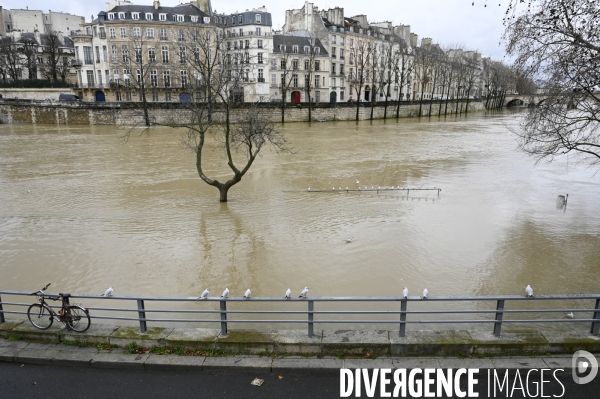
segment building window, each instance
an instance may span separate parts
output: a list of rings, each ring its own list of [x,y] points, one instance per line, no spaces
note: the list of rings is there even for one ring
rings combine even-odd
[[[271,84],[272,86],[276,86],[277,84],[277,75],[275,74],[271,74]]]
[[[315,60],[314,66],[314,70],[316,71],[320,71],[320,62],[319,60]]]
[[[336,88],[336,78],[331,78],[331,84],[332,88]]]
[[[238,24],[242,24],[243,22],[243,17],[244,16],[240,15],[238,17]]]
[[[101,62],[99,46],[95,46],[96,58],[96,63],[100,63]]]
[[[124,79],[124,83],[127,87],[128,86],[131,84],[130,75],[130,71],[128,69],[124,69],[123,72]]]
[[[103,60],[104,62],[108,62],[108,57],[107,46],[103,46]]]
[[[171,94],[170,92],[166,92],[165,95],[165,100],[166,102],[170,102],[172,101]]]
[[[99,36],[101,39],[105,39],[106,38],[106,34],[105,29],[104,27],[100,27],[100,32]],[[67,29],[68,31],[68,28]]]
[[[263,41],[262,39],[258,39],[257,42],[257,47],[262,49],[263,47]]]
[[[184,88],[188,85],[188,71],[184,70],[182,70],[181,72],[180,70],[181,82],[181,87]]]
[[[149,62],[156,62],[156,51],[154,47],[148,47],[148,58]]]
[[[138,69],[136,71],[137,82],[139,86],[140,85],[141,87],[142,81],[142,76],[141,71],[142,70]]]
[[[344,99],[344,94],[345,94],[344,90],[341,90],[340,93],[340,101],[343,101]]]
[[[145,19],[149,21],[152,20],[153,20],[153,14],[151,13],[145,13]]]
[[[316,91],[315,94],[315,102],[318,102],[316,103],[320,102],[320,91]]]
[[[85,64],[91,65],[93,64],[93,60],[92,47],[88,46],[84,46],[83,48],[84,52],[84,60]]]
[[[127,102],[131,102],[132,100],[132,95],[131,91],[127,91],[125,92],[126,96],[126,100]]]
[[[129,62],[129,57],[128,59],[129,54],[128,53],[128,49],[127,45],[123,45],[121,46],[122,56],[122,61],[125,63]]]
[[[111,46],[112,58],[113,62],[115,62],[116,63],[118,59],[117,48],[116,44]]]
[[[336,36],[334,35],[332,35],[332,44],[336,44]]]
[[[191,22],[198,22],[198,16],[191,16]]]
[[[295,45],[293,46],[292,47],[292,53],[297,54],[298,54],[298,47],[299,46]]]
[[[135,20],[139,20],[139,12],[133,12],[132,15],[132,19]]]
[[[122,100],[121,92],[116,92],[115,95],[115,99],[117,102],[121,102]]]
[[[315,86],[313,87],[318,88],[320,87],[320,75],[315,75]]]
[[[286,68],[286,61],[285,59],[281,59],[280,62],[280,68],[283,70],[287,69]]]
[[[165,70],[164,72],[163,70],[163,78],[164,86],[166,87],[170,87],[171,85],[170,76],[170,72],[169,70]]]
[[[339,52],[340,56],[339,57],[340,59],[344,59],[344,49],[342,48],[340,48]]]
[[[255,23],[257,24],[261,24],[261,14],[255,14]]]
[[[162,62],[166,64],[167,63],[169,62],[169,50],[168,46],[162,46],[161,48]]]
[[[116,29],[114,28],[109,28],[109,35],[111,39],[115,39],[116,37]]]
[[[262,53],[257,53],[258,59],[258,63],[261,64],[263,63],[263,53],[261,52]]]
[[[162,13],[160,14],[159,15],[159,20],[162,21],[166,21],[166,14]]]
[[[265,82],[264,76],[263,73],[263,69],[260,69],[259,67],[258,72],[258,82]]]
[[[293,60],[292,63],[292,68],[293,70],[297,70],[299,69],[298,67],[299,65],[298,60]]]
[[[122,27],[121,29],[120,27],[120,37],[122,38],[126,38],[126,28]]]
[[[114,20],[114,13],[109,13],[108,15],[108,19],[110,20]]]
[[[309,64],[310,64],[309,60],[305,60],[304,63],[304,70],[309,70]]]
[[[336,47],[332,47],[331,50],[331,54],[332,58],[336,58]]]
[[[292,81],[293,87],[298,87],[298,76],[297,74],[293,74],[292,77]]]
[[[331,65],[331,74],[334,75],[336,74],[336,65],[337,64],[333,63]]]
[[[167,30],[164,28],[163,27],[160,31],[160,40],[167,40],[168,38],[167,34]]]
[[[344,37],[342,36],[340,36],[340,45],[344,45]]]
[[[118,15],[119,19],[121,20],[125,19],[125,12],[119,12]]]
[[[257,27],[256,30],[256,36],[261,36],[261,28]]]
[[[133,30],[134,38],[140,38],[141,36],[141,29],[138,27],[134,27]]]
[[[313,50],[315,50],[315,54],[320,54],[320,49],[321,48],[317,47]]]
[[[183,30],[179,30],[178,33],[178,40],[180,41],[184,41],[185,39],[184,32]]]
[[[310,47],[308,46],[304,46],[303,49],[304,53],[306,54],[310,54]]]
[[[157,87],[158,85],[157,74],[157,70],[151,70],[150,75],[150,83],[152,87]]]
[[[244,36],[243,31],[243,30],[241,27],[239,30],[239,36],[242,37]]]
[[[135,62],[138,63],[142,63],[142,47],[140,46],[135,46]]]
[[[87,81],[88,87],[93,87],[94,85],[94,72],[90,70],[88,70],[87,72],[86,70],[87,77]]]
[[[105,70],[105,80],[107,84],[110,82],[110,72],[109,70]]]
[[[147,38],[152,39],[154,38],[154,28],[147,28]]]
[[[180,63],[182,64],[186,63],[186,48],[185,46],[181,46],[179,49],[179,53]]]
[[[174,19],[178,22],[184,22],[184,15],[176,15]]]
[[[153,91],[152,94],[152,101],[154,102],[158,102],[159,100],[159,95],[157,91]]]

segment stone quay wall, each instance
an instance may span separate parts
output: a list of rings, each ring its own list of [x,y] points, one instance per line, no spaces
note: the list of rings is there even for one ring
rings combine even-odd
[[[138,104],[124,103],[83,103],[77,102],[71,103],[61,102],[0,100],[0,123],[12,124],[16,123],[70,125],[116,125],[125,126],[139,124],[143,122],[141,109]],[[356,104],[348,103],[342,103],[334,105],[326,104],[316,106],[312,111],[312,121],[316,122],[337,121],[348,121],[355,120],[356,114]],[[171,104],[153,104],[149,110],[152,119],[159,124],[167,124],[171,121],[189,121],[190,113],[185,104],[173,103]],[[304,105],[289,105],[285,109],[285,122],[308,122],[308,107]],[[419,113],[419,104],[414,102],[401,104],[399,117],[416,117]],[[271,113],[271,120],[278,123],[281,119],[281,109],[275,105],[271,107],[264,107],[265,111]],[[369,105],[360,104],[359,113],[359,120],[370,120],[371,109]],[[385,105],[379,104],[373,108],[373,119],[383,119],[385,112]],[[481,111],[485,109],[483,101],[473,101],[468,104],[469,112]],[[396,104],[390,103],[387,107],[387,118],[391,119],[396,117]],[[432,105],[432,116],[437,116],[440,104],[435,101]],[[422,109],[423,116],[429,116],[429,102],[424,102]],[[456,102],[450,102],[448,106],[449,114],[456,109]],[[460,102],[458,108],[464,112],[466,108],[466,102]],[[442,113],[446,105],[442,104]]]

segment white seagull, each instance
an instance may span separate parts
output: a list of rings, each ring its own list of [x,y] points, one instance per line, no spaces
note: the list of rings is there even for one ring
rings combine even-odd
[[[351,243],[352,242],[352,238],[346,238],[346,243]]]
[[[533,290],[531,286],[529,285],[527,285],[527,287],[525,289],[527,295],[526,296],[531,298],[534,297]]]
[[[348,187],[346,187],[346,190],[348,190]]]
[[[568,312],[563,312],[566,316],[567,318],[572,319],[574,318],[574,314],[573,312],[567,313]]]
[[[359,184],[360,182],[357,178],[356,180],[356,184]]]
[[[402,296],[405,298],[407,298],[409,294],[409,292],[407,288],[408,287],[404,287],[403,291],[402,292]]]
[[[113,289],[114,288],[110,287],[105,291],[105,293],[100,296],[112,296]]]
[[[198,299],[206,299],[209,293],[209,289],[208,288],[204,290],[201,295]]]
[[[249,299],[251,296],[251,290],[249,289],[247,289],[244,295],[244,298]]]
[[[426,288],[423,290],[422,299],[427,299],[428,297],[428,289]]]
[[[309,191],[311,191],[311,187],[309,185],[308,190]]]
[[[308,287],[305,287],[302,291],[299,297],[300,298],[306,298],[306,297],[308,293],[308,289],[309,291]]]
[[[286,299],[290,299],[291,297],[291,291],[289,288],[286,290],[285,297]]]
[[[221,298],[227,298],[229,295],[229,290],[230,289],[226,288],[221,296]]]

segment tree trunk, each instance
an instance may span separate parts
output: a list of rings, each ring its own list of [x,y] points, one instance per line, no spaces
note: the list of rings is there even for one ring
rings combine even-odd
[[[423,116],[422,115],[422,107],[424,92],[425,91],[421,90],[421,95],[419,107],[419,117]]]
[[[286,95],[286,91],[282,89],[282,98],[281,117],[281,123],[283,124],[285,121],[285,107]]]
[[[223,186],[219,187],[220,197],[220,202],[227,202],[227,197],[228,191],[230,187],[226,185],[221,185]]]
[[[469,100],[470,94],[470,88],[467,92],[467,100],[466,104],[465,113],[468,113]]]

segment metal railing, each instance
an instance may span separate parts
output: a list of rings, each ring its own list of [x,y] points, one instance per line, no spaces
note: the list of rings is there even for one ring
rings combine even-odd
[[[314,324],[335,324],[340,323],[359,324],[363,323],[376,324],[394,324],[398,326],[400,337],[405,337],[407,324],[442,324],[455,323],[480,324],[493,323],[493,332],[496,337],[500,336],[503,323],[591,323],[590,334],[600,335],[600,294],[562,295],[541,295],[533,297],[517,296],[470,296],[450,297],[446,296],[422,298],[411,296],[407,298],[399,297],[314,297],[300,298],[264,297],[230,297],[226,298],[212,297],[201,299],[194,297],[103,296],[86,294],[71,294],[70,299],[119,300],[136,302],[136,308],[96,307],[86,307],[92,311],[122,312],[137,313],[137,317],[107,316],[91,314],[91,318],[101,319],[138,321],[142,333],[146,332],[148,322],[220,323],[221,335],[226,335],[229,323],[294,323],[307,324],[309,337],[313,336]],[[531,304],[549,300],[558,301],[595,301],[594,308],[506,309],[507,302],[524,301]],[[495,310],[478,309],[460,310],[438,309],[418,310],[408,310],[408,304],[436,302],[472,302],[495,303]],[[315,310],[315,303],[323,304],[332,302],[351,303],[376,303],[389,302],[399,304],[399,310]],[[307,310],[228,310],[226,304],[249,303],[262,302],[293,304],[306,303]],[[146,302],[164,302],[219,303],[219,310],[146,309]],[[15,307],[28,307],[32,303],[8,302],[2,301],[1,295],[30,296],[31,292],[0,290],[0,323],[5,322],[5,314],[26,314],[26,311],[4,310],[3,305]],[[591,317],[579,318],[544,318],[522,319],[517,318],[505,319],[504,315],[540,313],[564,313],[566,312],[591,313]],[[393,315],[399,317],[394,320],[354,320],[315,319],[315,316],[336,315],[347,317],[347,315]],[[409,320],[407,316],[419,314],[430,315],[469,315],[476,314],[493,316],[489,319],[441,319]],[[277,315],[304,315],[305,319],[228,319],[228,315]],[[146,313],[170,313],[214,315],[219,318],[172,318],[148,317]],[[47,296],[56,296],[56,293],[46,293]]]

